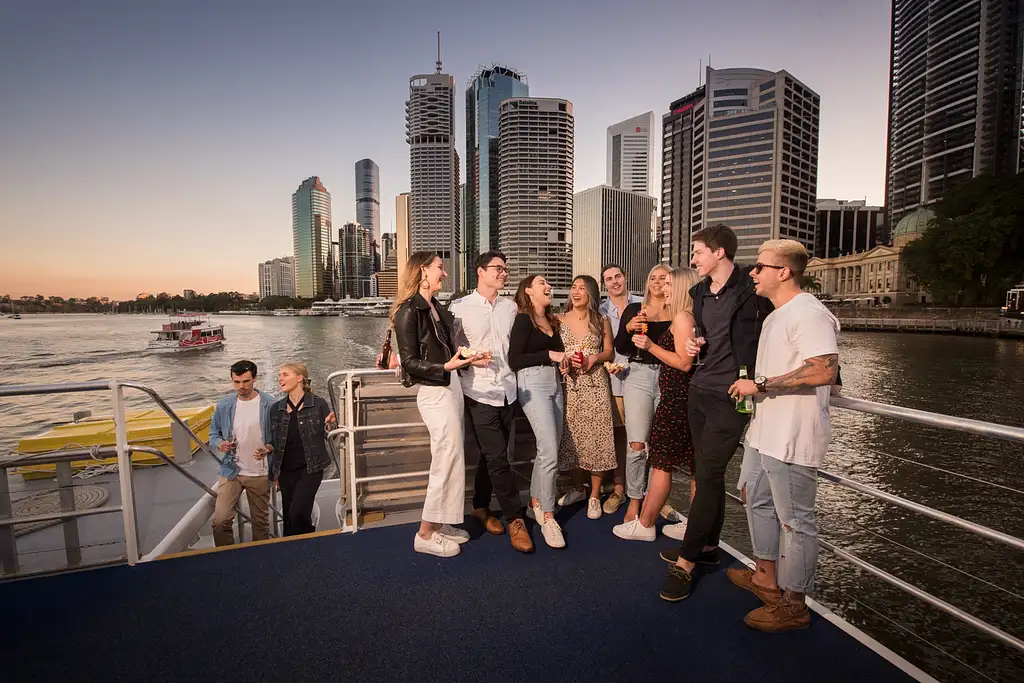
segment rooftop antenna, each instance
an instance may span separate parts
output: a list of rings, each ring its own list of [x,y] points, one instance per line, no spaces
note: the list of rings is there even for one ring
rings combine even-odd
[[[441,49],[441,35],[439,30],[437,33],[437,49],[436,74],[442,74]]]
[[[702,59],[703,58],[699,59],[698,80],[698,87],[704,84],[702,78],[703,76],[703,63]]]

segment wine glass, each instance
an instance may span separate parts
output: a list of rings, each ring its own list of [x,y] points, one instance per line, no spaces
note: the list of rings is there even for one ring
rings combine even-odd
[[[645,336],[647,332],[647,324],[646,319],[647,313],[646,308],[642,308],[637,317],[643,321],[639,323],[639,330],[633,334],[639,333]],[[640,362],[642,358],[642,350],[634,346],[634,349],[628,360],[631,362]]]
[[[705,338],[705,331],[703,327],[699,325],[695,325],[693,328],[693,334],[694,340],[701,340]],[[701,344],[695,359],[694,365],[703,367],[704,363],[702,356],[704,344]]]

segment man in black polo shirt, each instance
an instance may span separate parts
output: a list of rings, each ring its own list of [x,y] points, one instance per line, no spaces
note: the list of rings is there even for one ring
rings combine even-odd
[[[680,548],[662,551],[661,557],[672,565],[662,587],[661,598],[675,603],[689,596],[696,564],[719,564],[718,544],[725,513],[725,475],[728,464],[736,451],[750,415],[736,411],[736,402],[728,394],[729,386],[738,379],[740,366],[746,366],[748,378],[753,378],[759,336],[763,320],[773,310],[770,301],[755,294],[749,266],[735,265],[733,261],[738,245],[735,233],[727,225],[718,224],[694,233],[692,264],[703,279],[689,291],[693,300],[693,312],[701,337],[687,342],[686,352],[695,357],[700,352],[703,365],[697,365],[689,387],[688,416],[694,447],[696,493],[691,503],[685,535]]]

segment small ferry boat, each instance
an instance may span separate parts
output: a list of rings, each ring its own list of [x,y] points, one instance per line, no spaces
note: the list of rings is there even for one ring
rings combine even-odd
[[[1006,297],[1006,305],[1001,308],[1001,316],[1008,318],[1024,318],[1024,281],[1016,286],[1008,290]]]
[[[173,353],[218,348],[223,345],[225,338],[223,325],[211,323],[206,315],[200,314],[178,314],[171,316],[169,322],[163,324],[161,330],[153,331],[155,337],[148,342],[147,350],[156,353]]]

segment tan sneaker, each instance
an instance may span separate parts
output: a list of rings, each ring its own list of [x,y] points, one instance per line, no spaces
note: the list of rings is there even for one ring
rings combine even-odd
[[[613,514],[618,510],[625,501],[625,496],[617,492],[613,492],[605,501],[603,505],[603,510],[605,514]]]
[[[771,589],[760,586],[753,582],[754,572],[747,568],[728,568],[726,572],[728,579],[735,585],[751,592],[759,598],[767,605],[775,604],[781,602],[781,591],[778,589]]]
[[[509,532],[511,543],[514,549],[520,552],[527,553],[533,552],[534,548],[532,541],[521,518],[517,518],[509,523]]]
[[[750,627],[767,633],[779,633],[787,631],[808,628],[810,624],[809,610],[805,604],[780,601],[773,604],[767,604],[748,613],[744,619],[744,623]]]
[[[505,529],[500,520],[490,514],[490,511],[486,508],[476,508],[471,511],[471,516],[478,520],[484,527],[487,532],[494,535],[501,535],[505,533]]]

